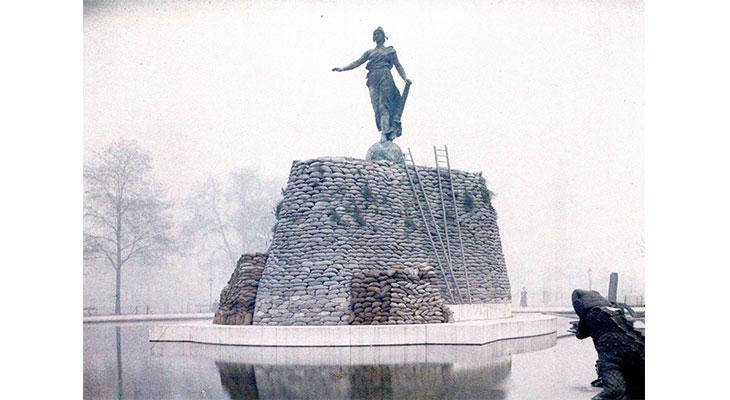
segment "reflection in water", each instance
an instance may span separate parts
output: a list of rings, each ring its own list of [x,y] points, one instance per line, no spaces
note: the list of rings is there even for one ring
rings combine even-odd
[[[117,398],[120,400],[122,399],[123,388],[122,373],[123,370],[122,365],[122,358],[121,335],[121,328],[117,326],[115,329],[116,343],[117,372]]]
[[[504,356],[487,363],[473,367],[444,363],[427,363],[384,365],[255,365],[231,362],[216,362],[223,386],[231,399],[308,399],[315,398],[338,399],[436,399],[448,398],[471,399],[505,399],[505,393],[501,386],[504,380],[511,374],[511,356]]]
[[[555,335],[504,341],[482,346],[417,346],[289,348],[203,345],[191,343],[149,343],[148,338],[148,324],[84,325],[84,399],[258,399],[307,398],[401,399],[406,398],[440,399],[488,399],[521,400],[540,398],[571,400],[585,400],[599,391],[588,383],[595,378],[595,351],[591,343],[570,339],[556,340]],[[570,360],[570,368],[564,367],[566,360]]]
[[[256,382],[256,378],[253,365],[237,364],[221,362],[215,362],[219,371],[221,383],[231,399],[250,399],[254,400],[259,398]]]
[[[351,371],[342,372],[338,371],[343,378],[347,375],[350,386],[351,397],[357,399],[370,397],[372,399],[389,399],[393,397],[393,383],[391,366],[357,366],[351,367]]]

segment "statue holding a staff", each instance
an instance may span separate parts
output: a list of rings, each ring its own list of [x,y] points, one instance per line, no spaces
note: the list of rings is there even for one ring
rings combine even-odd
[[[366,68],[368,72],[366,77],[372,106],[375,114],[376,125],[381,134],[380,143],[391,142],[396,137],[402,136],[401,117],[411,83],[398,59],[395,49],[391,46],[385,47],[384,43],[387,38],[382,27],[378,27],[373,32],[372,38],[376,45],[373,49],[369,49],[357,60],[341,68],[333,68],[332,71],[340,72],[354,69],[366,62]],[[402,96],[396,86],[390,70],[394,66],[405,83],[404,92]]]

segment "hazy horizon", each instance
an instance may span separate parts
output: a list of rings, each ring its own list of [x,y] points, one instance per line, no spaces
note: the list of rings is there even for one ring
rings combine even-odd
[[[449,145],[453,168],[483,172],[493,198],[514,298],[525,285],[533,301],[540,302],[542,287],[565,289],[588,286],[587,269],[592,268],[593,287],[605,291],[610,271],[620,273],[619,293],[644,294],[643,115],[644,102],[643,1],[596,2],[502,1],[466,2],[456,5],[439,2],[271,2],[84,1],[84,156],[120,137],[134,139],[152,153],[156,174],[175,200],[184,197],[194,185],[210,175],[222,177],[239,168],[250,168],[285,187],[291,161],[326,156],[363,157],[369,146],[378,140],[362,68],[338,74],[329,70],[346,65],[372,46],[371,31],[381,25],[413,84],[403,118],[404,135],[395,142],[404,149],[411,148],[418,164],[433,165],[432,145]],[[113,288],[113,280],[85,278],[85,294]],[[186,289],[207,296],[208,287],[191,278]],[[150,287],[130,294],[147,299],[157,296],[160,288]],[[400,89],[404,83],[393,71]],[[171,286],[165,294],[174,298]]]

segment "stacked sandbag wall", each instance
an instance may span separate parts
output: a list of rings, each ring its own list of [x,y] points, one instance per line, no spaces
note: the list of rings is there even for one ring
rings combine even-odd
[[[387,161],[370,161],[346,158],[319,158],[293,163],[282,201],[275,206],[277,220],[267,261],[259,285],[253,324],[276,325],[329,325],[348,324],[353,320],[350,300],[353,274],[370,269],[388,269],[395,265],[412,268],[428,265],[436,270],[436,286],[446,303],[511,303],[510,288],[500,240],[495,211],[491,204],[491,195],[481,174],[452,170],[451,176],[442,173],[441,190],[435,168],[417,167],[426,196],[420,195],[422,204],[428,199],[433,215],[425,224],[417,206],[409,179],[403,165]],[[436,229],[431,221],[435,220],[444,240],[443,228],[444,208],[449,229],[448,236],[451,247],[451,270],[446,264],[442,248],[438,259],[427,231]],[[462,240],[460,244],[456,225],[457,209],[460,217]],[[471,299],[468,299],[465,268],[468,273]],[[456,197],[456,210],[451,201],[453,192]],[[416,176],[413,167],[409,167],[410,176]],[[446,199],[442,208],[441,197]]]
[[[439,292],[436,275],[432,267],[428,266],[419,269],[398,267],[385,270],[377,269],[370,269],[353,273],[351,301],[353,314],[351,324],[355,325],[408,324],[441,323],[446,322],[446,314],[444,308],[444,302]]]
[[[255,253],[253,254],[243,254],[239,260],[235,269],[226,287],[222,290],[218,309],[215,313],[213,323],[223,325],[248,325],[252,324],[258,286],[267,257],[267,253]]]

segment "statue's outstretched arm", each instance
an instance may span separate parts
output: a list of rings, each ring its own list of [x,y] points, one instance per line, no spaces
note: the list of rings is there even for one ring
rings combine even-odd
[[[399,61],[396,54],[395,56],[394,54],[394,65],[400,76],[405,82],[410,82],[410,81],[407,77],[403,67],[402,66]]]
[[[368,60],[369,51],[366,51],[361,57],[353,62],[342,68],[338,68],[336,67],[331,70],[333,71],[340,72],[354,69],[358,67]]]

